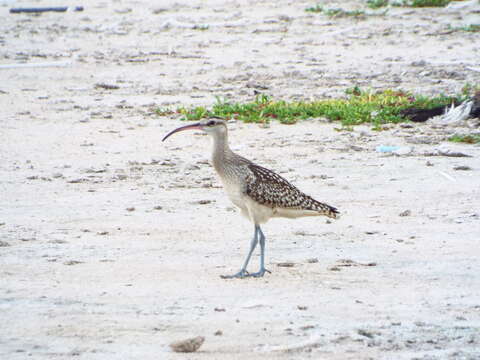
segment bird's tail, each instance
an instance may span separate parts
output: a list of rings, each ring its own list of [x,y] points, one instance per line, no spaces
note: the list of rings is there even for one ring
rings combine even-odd
[[[328,209],[326,211],[325,215],[331,218],[338,219],[340,217],[340,213],[337,209],[337,208],[324,204]]]
[[[323,203],[317,201],[315,204],[315,210],[316,210],[321,214],[319,215],[324,215],[328,217],[336,219],[340,217],[340,214],[338,210],[334,207],[327,204]]]

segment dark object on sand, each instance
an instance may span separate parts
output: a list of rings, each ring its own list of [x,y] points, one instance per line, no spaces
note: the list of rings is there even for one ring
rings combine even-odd
[[[446,106],[439,106],[431,109],[409,108],[405,109],[400,112],[400,115],[414,122],[424,122],[433,117],[441,115],[445,113]]]
[[[77,12],[78,11],[82,11],[84,10],[83,6],[79,6],[71,7],[65,6],[67,7],[51,7],[29,8],[14,8],[10,9],[10,13],[32,13],[53,12],[65,12],[70,9]]]
[[[475,94],[473,98],[473,103],[470,114],[472,118],[480,118],[480,90],[478,90]]]
[[[97,83],[96,85],[95,83],[95,88],[99,89],[97,88],[108,90],[115,90],[121,88],[117,85],[102,83]]]

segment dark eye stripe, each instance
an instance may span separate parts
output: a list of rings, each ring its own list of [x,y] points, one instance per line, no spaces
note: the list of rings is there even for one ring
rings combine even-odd
[[[215,121],[212,120],[207,123],[208,126],[212,126],[215,125]]]

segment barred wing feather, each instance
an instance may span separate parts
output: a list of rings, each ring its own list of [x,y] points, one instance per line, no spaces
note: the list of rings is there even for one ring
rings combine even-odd
[[[302,192],[282,177],[270,170],[252,163],[247,165],[249,171],[246,177],[246,194],[259,203],[266,206],[274,208],[299,209],[317,211],[331,217],[336,217],[338,213],[337,209],[326,204],[320,202]]]

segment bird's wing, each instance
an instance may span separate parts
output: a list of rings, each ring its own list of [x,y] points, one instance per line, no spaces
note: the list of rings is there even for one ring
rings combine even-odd
[[[275,207],[310,210],[321,212],[333,217],[338,213],[335,208],[320,202],[305,194],[291,184],[284,178],[270,170],[252,163],[247,165],[249,171],[246,177],[246,184],[245,193],[260,204],[274,208]]]

